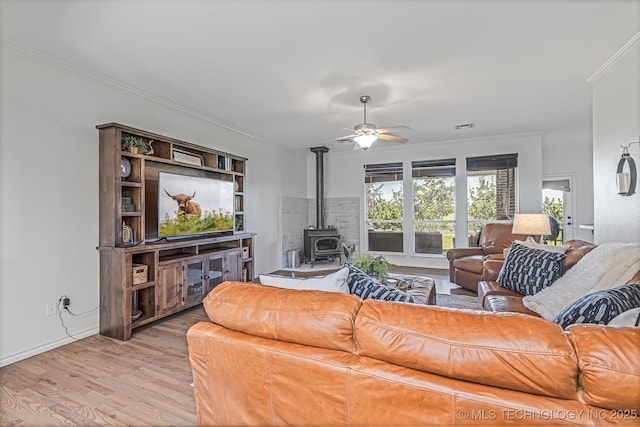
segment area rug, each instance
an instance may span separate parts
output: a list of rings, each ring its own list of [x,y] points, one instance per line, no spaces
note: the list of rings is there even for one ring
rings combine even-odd
[[[477,297],[457,295],[437,294],[436,302],[438,307],[445,307],[465,309],[471,309],[480,310],[481,308]]]

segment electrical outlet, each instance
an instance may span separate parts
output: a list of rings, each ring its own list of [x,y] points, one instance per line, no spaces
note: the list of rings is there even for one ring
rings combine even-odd
[[[57,314],[57,308],[55,303],[50,303],[46,304],[46,315],[48,316],[52,316]]]

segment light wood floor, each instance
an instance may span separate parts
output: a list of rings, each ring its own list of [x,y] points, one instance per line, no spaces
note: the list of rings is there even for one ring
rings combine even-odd
[[[192,387],[192,375],[187,353],[186,331],[192,325],[207,318],[201,305],[134,331],[132,339],[125,343],[98,335],[92,336],[13,364],[0,369],[0,426],[98,425],[195,426],[197,422]]]

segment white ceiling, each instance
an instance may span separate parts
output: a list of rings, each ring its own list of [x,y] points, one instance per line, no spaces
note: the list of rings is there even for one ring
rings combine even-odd
[[[235,130],[262,142],[300,149],[323,144],[335,150],[347,145],[324,141],[345,135],[363,119],[360,95],[372,96],[367,118],[378,126],[409,125],[413,130],[397,134],[410,138],[409,144],[523,132],[588,132],[591,128],[591,85],[585,80],[640,31],[640,0],[341,0],[134,0],[124,1],[84,0],[0,0],[2,45],[36,52],[98,79],[164,103],[206,120]],[[474,129],[455,131],[455,124],[475,122]],[[392,145],[378,140],[374,146]]]

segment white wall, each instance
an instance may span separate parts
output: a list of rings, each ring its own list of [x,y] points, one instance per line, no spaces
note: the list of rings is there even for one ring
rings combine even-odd
[[[593,81],[593,143],[595,208],[594,213],[595,243],[612,242],[640,242],[640,184],[636,188],[636,193],[630,196],[621,196],[617,194],[616,183],[616,169],[622,153],[621,146],[640,139],[640,37],[636,37],[636,41],[620,54],[613,63]],[[632,144],[629,151],[637,166],[640,167],[640,144]]]
[[[579,224],[593,224],[594,207],[593,192],[593,163],[592,134],[590,130],[582,132],[552,132],[543,134],[542,151],[542,164],[543,178],[556,177],[570,177],[572,181],[571,197],[573,202],[572,223],[573,238],[593,242],[593,236],[590,230],[580,229]]]
[[[538,134],[522,134],[424,144],[409,144],[402,147],[376,147],[366,151],[330,151],[325,156],[325,197],[364,197],[364,165],[378,163],[402,161],[455,158],[464,171],[466,167],[466,157],[508,153],[518,153],[519,161],[518,173],[519,177],[520,199],[519,212],[537,212],[541,211],[542,147],[542,136]],[[403,256],[386,256],[390,261],[399,265],[445,268],[449,265],[443,255],[412,255],[408,253]],[[306,160],[309,166],[307,191],[310,198],[314,197],[315,187],[314,166],[310,155]],[[457,181],[458,207],[462,203],[466,207],[466,182],[463,177]],[[360,242],[365,242],[365,229],[362,223]],[[461,229],[466,237],[466,224]],[[363,205],[360,217],[365,218]]]
[[[3,46],[0,50],[1,60],[0,201],[0,367],[71,341],[57,316],[45,316],[45,304],[56,302],[62,294],[71,297],[71,310],[78,313],[95,309],[99,303],[98,212],[98,133],[94,125],[110,122],[118,122],[172,137],[248,157],[246,188],[247,229],[258,233],[256,244],[256,273],[274,270],[280,266],[277,228],[277,198],[283,195],[306,197],[306,152],[285,151],[217,127],[206,121],[100,80],[57,63]],[[81,338],[98,332],[98,311],[75,318],[64,317],[69,333]]]

